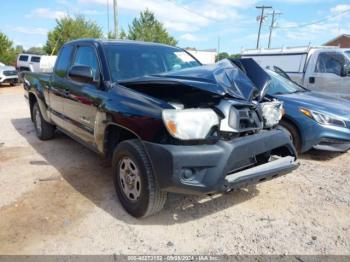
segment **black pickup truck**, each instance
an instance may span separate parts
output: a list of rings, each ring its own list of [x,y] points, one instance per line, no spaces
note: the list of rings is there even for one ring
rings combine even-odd
[[[192,56],[183,49],[159,44],[128,41],[106,41],[90,39],[68,42],[61,48],[52,74],[26,73],[24,77],[25,96],[28,100],[32,119],[39,139],[46,140],[53,138],[56,128],[98,153],[106,163],[111,162],[115,189],[122,205],[134,217],[144,217],[159,211],[166,202],[167,192],[191,194],[211,194],[217,192],[224,192],[253,183],[257,183],[288,173],[297,167],[295,149],[285,133],[275,128],[283,113],[282,103],[264,98],[269,82],[269,76],[251,59],[225,60],[209,66],[203,66]]]

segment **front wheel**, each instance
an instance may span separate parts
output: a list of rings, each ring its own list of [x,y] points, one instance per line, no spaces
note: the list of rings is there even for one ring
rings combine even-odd
[[[36,102],[33,107],[33,113],[32,111],[33,116],[33,120],[37,137],[41,140],[48,140],[53,138],[54,137],[55,127],[49,123],[45,121],[41,114],[39,104]]]
[[[167,197],[167,193],[160,190],[158,182],[153,172],[150,161],[140,141],[135,139],[133,140],[127,140],[119,144],[114,151],[112,164],[113,178],[115,189],[121,204],[128,213],[137,218],[149,216],[161,210],[166,202]]]

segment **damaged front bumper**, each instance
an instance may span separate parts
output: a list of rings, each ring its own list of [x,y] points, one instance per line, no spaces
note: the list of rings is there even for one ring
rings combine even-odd
[[[167,145],[144,142],[145,147],[152,162],[153,170],[163,191],[190,194],[224,192],[250,184],[258,183],[267,180],[286,174],[297,168],[296,157],[296,152],[290,140],[283,131],[277,130],[270,131],[262,131],[256,134],[233,139],[232,141],[219,141],[215,144],[211,145]]]

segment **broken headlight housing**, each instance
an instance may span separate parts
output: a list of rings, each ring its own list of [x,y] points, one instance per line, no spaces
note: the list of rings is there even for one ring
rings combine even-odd
[[[169,133],[174,137],[178,139],[185,140],[192,140],[205,139],[215,125],[216,127],[219,123],[219,118],[217,114],[211,109],[167,109],[162,111],[162,118],[165,125]]]
[[[282,118],[284,114],[283,103],[279,101],[272,101],[270,102],[264,102],[260,103],[260,107],[264,123],[264,127],[267,128],[271,128],[277,125]]]

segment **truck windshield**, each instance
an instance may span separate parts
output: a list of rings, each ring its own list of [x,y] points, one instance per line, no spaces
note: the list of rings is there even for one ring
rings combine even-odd
[[[283,77],[277,73],[270,70],[266,70],[267,72],[271,77],[271,82],[267,94],[273,96],[273,95],[282,94],[288,94],[307,91],[305,89],[301,87],[289,80]]]
[[[104,45],[104,48],[110,69],[111,75],[113,81],[120,81],[159,73],[193,67],[202,65],[199,62],[186,52],[178,48],[173,47],[149,45],[133,44],[109,44]]]

